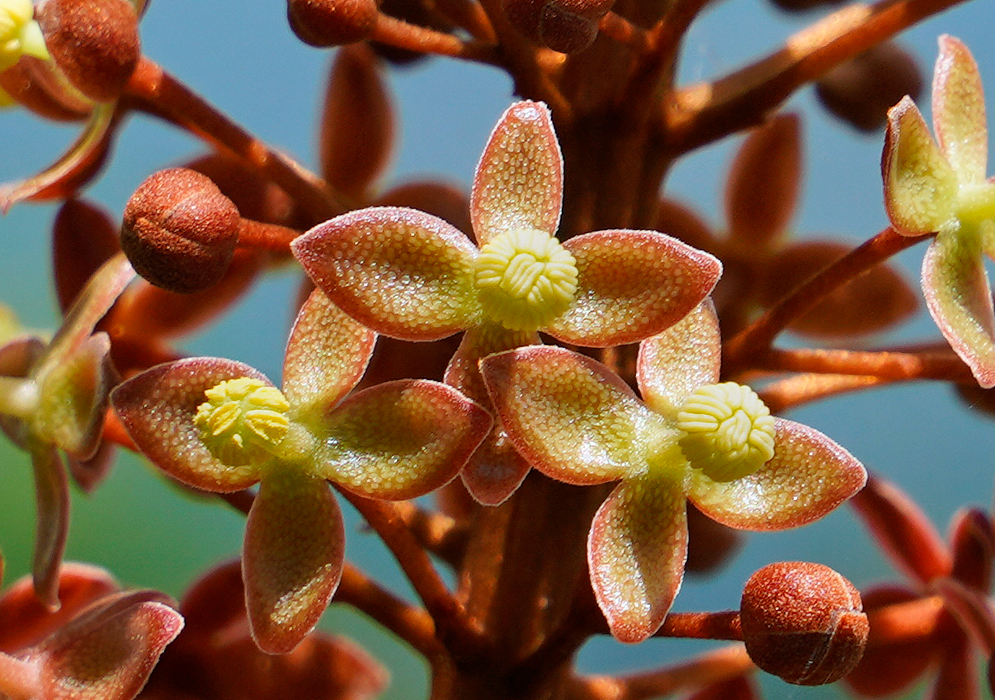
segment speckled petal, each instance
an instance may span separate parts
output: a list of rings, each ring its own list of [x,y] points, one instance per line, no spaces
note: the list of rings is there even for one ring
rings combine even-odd
[[[964,227],[958,232],[938,235],[930,245],[924,257],[922,269],[922,285],[928,309],[939,329],[954,350],[969,367],[982,388],[995,387],[995,316],[988,279],[983,263],[981,232]]]
[[[489,431],[492,424],[490,414],[448,385],[426,380],[401,380],[381,384],[354,394],[329,415],[320,428],[312,428],[324,440],[314,465],[321,475],[362,496],[394,500],[418,497],[447,483],[454,478]]]
[[[605,615],[613,636],[622,642],[635,643],[645,640],[659,629],[681,586],[687,553],[686,503],[682,485],[684,470],[674,471],[623,481],[612,493],[595,515],[588,541],[588,559],[592,582],[598,603]]]
[[[663,420],[644,407],[625,383],[605,366],[591,359],[561,348],[546,346],[531,346],[490,356],[481,362],[481,370],[494,406],[507,433],[518,450],[533,467],[558,480],[579,485],[599,484],[619,479],[642,465],[642,438]]]
[[[499,425],[493,428],[470,458],[460,474],[463,483],[470,495],[478,502],[488,506],[496,506],[507,500],[520,486],[531,469],[530,464],[519,454],[503,428]]]
[[[652,231],[612,230],[590,233],[570,239],[563,245],[575,258],[578,271],[578,287],[572,304],[567,311],[541,330],[565,342],[588,347],[604,347],[640,341],[671,326],[697,306],[713,290],[723,268],[716,258],[666,235]]]
[[[734,528],[762,531],[780,530],[799,526],[817,520],[834,509],[864,486],[867,476],[863,466],[842,447],[814,429],[785,419],[775,418],[775,456],[758,471],[748,476],[726,483],[715,482],[696,469],[692,469],[688,497],[704,513],[714,520]]]
[[[193,487],[216,492],[230,492],[244,489],[258,481],[258,472],[254,466],[228,467],[214,457],[200,439],[200,432],[193,420],[198,406],[206,400],[205,392],[225,380],[243,377],[255,378],[271,385],[264,375],[244,364],[221,358],[193,358],[154,367],[122,383],[111,393],[112,404],[129,434],[143,454],[158,467],[174,478]]]
[[[478,244],[482,246],[499,233],[516,229],[536,229],[553,235],[558,227],[562,203],[563,165],[549,110],[545,104],[537,102],[518,102],[506,111],[493,131],[476,170],[470,204],[472,225]]]
[[[324,480],[279,463],[273,463],[263,476],[258,494],[248,515],[243,552],[243,578],[251,633],[260,649],[268,653],[278,654],[290,652],[309,634],[326,608],[339,583],[344,557],[344,529],[341,512],[330,489]]]
[[[331,302],[323,292],[315,289],[299,312],[288,342],[284,363],[283,391],[295,415],[305,415],[314,411],[325,411],[336,405],[359,381],[372,355],[376,337],[375,333],[354,321]]]
[[[934,128],[940,148],[960,178],[961,182],[980,183],[986,179],[988,136],[982,83],[976,63],[967,47],[957,39],[948,35],[942,35],[939,39],[940,52],[935,66],[932,90],[932,106]]]
[[[35,479],[37,518],[35,548],[33,562],[33,578],[36,595],[44,604],[53,609],[58,609],[60,605],[58,596],[59,570],[65,550],[69,525],[70,501],[67,476],[57,450],[49,444],[37,443],[30,446]]]
[[[316,226],[292,243],[292,250],[308,275],[334,303],[359,322],[382,334],[408,340],[433,340],[451,335],[474,324],[481,313],[473,282],[473,263],[478,251],[464,233],[443,220],[416,210],[398,207],[374,207],[348,213]]]
[[[641,342],[637,362],[637,382],[644,401],[655,411],[676,420],[677,414],[689,395],[701,386],[718,382],[721,356],[721,343],[717,317],[711,300],[707,299],[670,329]]]
[[[957,200],[958,177],[931,135],[920,112],[912,100],[907,96],[888,112],[888,125],[882,161],[882,170],[886,208],[893,227],[904,235],[918,236],[955,226],[955,208]]]

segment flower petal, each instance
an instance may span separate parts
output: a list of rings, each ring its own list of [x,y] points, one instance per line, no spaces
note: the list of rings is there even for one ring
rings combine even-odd
[[[502,427],[496,426],[488,434],[460,472],[461,479],[468,492],[477,502],[490,506],[499,505],[505,501],[519,488],[531,469],[531,465],[520,455]]]
[[[722,264],[711,255],[693,248],[669,236],[653,231],[614,230],[589,233],[571,239],[563,245],[575,258],[578,271],[578,287],[572,304],[566,312],[542,329],[560,340],[587,347],[605,347],[639,341],[664,330],[685,316],[711,292],[721,274]]]
[[[38,647],[37,652],[43,660],[40,677],[44,697],[79,700],[132,700],[144,685],[164,648],[178,635],[183,626],[183,619],[173,608],[163,602],[167,597],[152,591],[140,591],[110,597],[62,628]]]
[[[473,325],[480,313],[473,281],[473,262],[478,252],[466,235],[445,221],[416,210],[397,207],[377,207],[351,212],[316,226],[292,243],[292,250],[311,279],[341,308],[354,319],[380,333],[408,340],[431,340],[447,336]]]
[[[682,583],[687,549],[686,503],[682,485],[684,470],[675,470],[624,481],[615,489],[595,515],[588,541],[588,559],[592,582],[598,603],[607,618],[612,635],[622,642],[633,643],[643,641],[659,629]]]
[[[480,247],[502,232],[518,229],[535,229],[554,235],[558,226],[562,204],[563,170],[562,158],[549,110],[543,102],[520,102],[511,106],[502,116],[492,133],[475,172],[470,208],[473,230]]]
[[[197,407],[205,401],[205,392],[225,380],[248,376],[270,384],[264,375],[244,364],[221,358],[191,358],[156,366],[122,383],[111,394],[112,403],[123,424],[141,452],[158,467],[174,478],[193,487],[216,492],[230,492],[243,489],[257,482],[260,476],[254,466],[228,467],[214,457],[200,438],[200,431],[193,422]]]
[[[905,97],[888,112],[888,126],[882,161],[885,203],[892,224],[901,234],[913,236],[923,235],[953,226],[958,189],[957,175],[930,134],[921,113],[909,97]]]
[[[957,39],[948,35],[942,35],[939,39],[940,52],[934,68],[932,109],[935,133],[941,150],[963,183],[980,183],[986,179],[988,137],[982,81],[975,61],[967,47]]]
[[[49,444],[37,443],[30,447],[35,479],[37,516],[35,549],[33,563],[33,577],[36,594],[43,603],[54,610],[61,606],[58,598],[59,570],[65,550],[68,531],[70,503],[67,476],[57,450]]]
[[[761,469],[748,476],[726,483],[715,482],[698,470],[692,470],[688,498],[705,514],[723,524],[740,529],[757,530],[779,530],[803,525],[818,519],[834,509],[864,486],[867,475],[862,465],[843,448],[814,429],[785,419],[775,418],[775,455]]]
[[[507,433],[518,450],[532,466],[551,477],[571,484],[590,485],[616,480],[643,466],[642,435],[660,427],[662,419],[645,408],[635,397],[631,389],[605,366],[591,359],[561,348],[546,346],[532,346],[490,356],[481,362],[481,370],[494,406]]]
[[[450,386],[426,380],[400,380],[371,387],[351,396],[329,415],[315,432],[323,438],[323,444],[316,456],[316,467],[323,476],[362,496],[381,499],[398,500],[421,496],[451,481],[490,430],[492,423],[490,415]]]
[[[964,226],[960,231],[938,235],[930,245],[924,257],[922,269],[922,285],[928,309],[939,329],[953,349],[969,367],[982,388],[995,387],[995,316],[990,288],[982,257],[980,237],[991,233],[981,233]]]
[[[373,352],[376,334],[353,320],[331,302],[322,291],[314,290],[299,312],[288,342],[284,361],[283,392],[296,415],[306,415],[313,411],[323,412],[332,408],[359,382]]]
[[[242,566],[247,609],[252,636],[261,650],[275,655],[290,652],[309,634],[326,608],[339,582],[344,558],[344,529],[341,513],[333,495],[325,481],[280,463],[275,463],[262,477],[259,492],[250,511],[246,527]]]
[[[707,299],[680,321],[662,333],[641,342],[637,362],[637,382],[644,401],[656,412],[674,418],[690,394],[701,386],[718,382],[721,356],[721,343],[717,317],[711,299]]]

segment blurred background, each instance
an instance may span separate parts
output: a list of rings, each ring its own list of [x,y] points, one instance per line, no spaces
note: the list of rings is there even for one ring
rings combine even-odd
[[[283,1],[156,0],[142,23],[143,51],[262,139],[313,167],[322,90],[333,53],[304,47],[287,28]],[[991,508],[995,425],[967,408],[944,386],[919,382],[831,400],[796,411],[789,416],[829,434],[873,470],[897,482],[916,499],[942,532],[954,511],[968,504]],[[123,456],[106,483],[89,498],[75,492],[67,558],[104,565],[128,585],[158,588],[178,597],[204,569],[240,551],[244,519],[213,499],[195,500],[176,491],[139,459]],[[389,78],[399,124],[397,146],[385,187],[424,176],[437,176],[467,188],[480,152],[497,118],[514,99],[510,81],[498,70],[435,58],[391,73]],[[826,114],[809,88],[793,98],[786,108],[803,114],[806,174],[793,230],[799,238],[832,235],[856,244],[886,227],[879,168],[883,133],[858,134]],[[720,610],[738,607],[742,585],[754,570],[774,560],[809,560],[833,566],[859,586],[898,578],[845,506],[818,523],[796,531],[748,536],[740,554],[715,576],[686,580],[674,610]],[[777,48],[782,40],[826,11],[788,15],[762,0],[726,0],[715,3],[692,27],[684,47],[680,75],[683,83],[720,76]],[[298,274],[290,267],[267,277],[244,302],[208,331],[181,344],[191,354],[224,356],[251,364],[277,380]],[[14,309],[27,327],[51,330],[57,323],[49,260],[52,207],[22,204],[0,219],[0,300]],[[202,152],[199,142],[149,119],[136,116],[121,133],[109,169],[85,195],[119,216],[130,193],[154,170],[181,163]],[[7,583],[29,571],[34,529],[33,492],[28,457],[0,443],[0,548],[7,563]],[[972,50],[988,83],[995,84],[995,43],[991,39],[993,6],[985,0],[977,0],[933,18],[898,38],[916,56],[928,80],[941,33],[959,36]],[[48,164],[74,139],[78,128],[48,124],[22,110],[0,111],[0,182],[28,176]],[[725,170],[740,140],[737,136],[689,155],[668,177],[667,194],[692,204],[715,227],[722,227]],[[416,656],[360,616],[333,603],[322,627],[353,637],[389,665],[395,678],[386,698],[423,698],[427,674]],[[632,648],[601,638],[583,648],[579,665],[587,672],[617,672],[649,667],[707,649],[710,643],[654,640]],[[347,507],[347,556],[406,596],[410,594],[389,556]],[[835,698],[839,690],[797,688],[767,677],[762,681],[768,698]],[[883,341],[936,340],[940,335],[923,312]],[[916,290],[924,244],[898,258],[904,274]],[[928,89],[919,102],[928,119]]]

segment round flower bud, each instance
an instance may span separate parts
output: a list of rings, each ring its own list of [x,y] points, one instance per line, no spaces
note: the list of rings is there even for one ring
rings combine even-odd
[[[299,39],[305,43],[317,47],[327,47],[353,43],[367,38],[371,35],[378,16],[378,9],[375,0],[288,0],[287,13],[289,24]]]
[[[135,68],[140,56],[137,14],[130,0],[42,0],[35,11],[50,54],[70,83],[88,98],[101,102],[112,101],[119,96]]]
[[[862,657],[869,632],[869,621],[863,611],[859,592],[849,581],[829,567],[808,562],[784,562],[767,565],[753,574],[744,588],[740,613],[744,641],[750,658],[758,667],[791,683],[801,685],[819,685],[835,682],[852,671]]]
[[[916,100],[923,89],[923,76],[913,56],[892,41],[878,45],[833,69],[816,83],[816,92],[821,102],[831,113],[861,131],[875,131],[884,126],[887,119],[887,111],[907,94]]]
[[[576,53],[588,47],[597,38],[599,21],[612,7],[614,0],[505,0],[504,6],[509,22],[532,41],[561,53]]]
[[[157,172],[144,181],[131,197],[125,209],[121,237],[121,246],[138,273],[152,284],[173,292],[192,293],[209,288],[219,280],[228,267],[238,240],[241,218],[237,208],[215,185],[208,177],[188,169],[176,168]]]

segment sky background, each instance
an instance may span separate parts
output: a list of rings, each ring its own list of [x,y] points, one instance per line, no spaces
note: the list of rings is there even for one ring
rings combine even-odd
[[[145,53],[267,142],[314,167],[315,125],[331,53],[300,45],[286,26],[284,4],[275,0],[154,0],[141,28]],[[965,409],[947,388],[922,382],[836,399],[796,411],[789,416],[829,434],[876,472],[896,481],[916,499],[943,532],[954,511],[965,505],[991,506],[995,425]],[[210,564],[240,551],[244,520],[213,501],[183,497],[138,459],[122,459],[106,484],[92,497],[75,496],[68,557],[105,565],[129,585],[159,588],[177,596]],[[494,69],[438,59],[390,74],[390,83],[399,120],[398,144],[384,187],[417,177],[439,176],[467,187],[491,128],[514,98],[508,78]],[[792,99],[787,108],[804,114],[805,178],[794,229],[799,237],[833,235],[857,243],[886,226],[879,170],[883,134],[859,135],[826,116],[808,89]],[[845,506],[820,522],[797,531],[749,536],[739,557],[712,579],[686,581],[674,610],[716,610],[737,607],[743,583],[754,570],[774,560],[809,560],[831,565],[860,586],[896,578]],[[681,59],[683,83],[720,76],[776,48],[781,40],[821,14],[787,16],[760,0],[727,0],[715,4],[690,30]],[[275,380],[279,375],[296,278],[292,270],[271,275],[236,309],[211,330],[183,344],[190,354],[225,356],[252,364]],[[0,220],[0,300],[13,308],[29,327],[50,328],[56,324],[48,258],[52,207],[21,204]],[[87,196],[119,215],[129,195],[148,174],[203,152],[198,142],[140,116],[131,120],[119,139],[111,166]],[[8,582],[28,570],[33,536],[33,496],[27,457],[6,445],[0,447],[0,548],[8,563]],[[958,35],[973,51],[984,76],[995,81],[995,43],[990,40],[995,8],[990,0],[975,0],[905,32],[900,41],[918,57],[927,76],[931,73],[939,33]],[[30,175],[51,161],[74,138],[77,128],[50,125],[23,111],[0,112],[0,182]],[[725,168],[741,139],[732,138],[687,156],[668,177],[667,193],[692,203],[705,218],[720,227]],[[388,698],[416,698],[426,676],[417,659],[357,616],[334,605],[323,626],[350,634],[386,661],[396,677]],[[654,640],[634,648],[596,639],[580,653],[583,670],[605,672],[642,668],[707,648],[708,643]],[[368,571],[405,591],[390,557],[348,511],[347,555]],[[837,698],[832,689],[802,689],[764,679],[768,698]],[[924,312],[888,340],[935,339],[939,335]],[[924,244],[899,257],[907,278],[916,286]],[[919,103],[928,116],[928,94]]]

